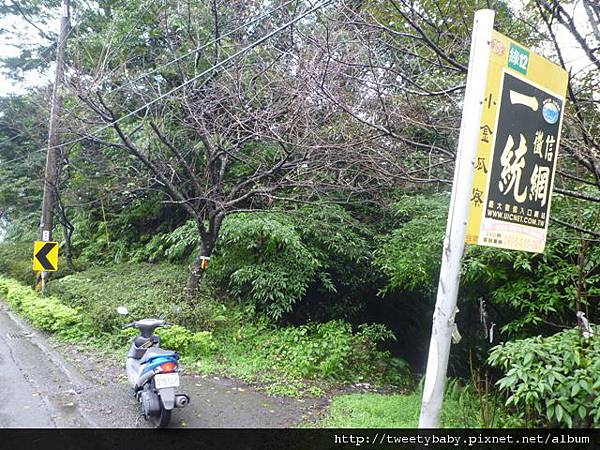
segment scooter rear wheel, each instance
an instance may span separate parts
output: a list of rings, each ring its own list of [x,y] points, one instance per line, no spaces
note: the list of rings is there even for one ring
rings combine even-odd
[[[170,421],[171,417],[171,410],[166,410],[162,404],[162,400],[160,400],[161,405],[160,406],[160,413],[152,416],[152,422],[156,428],[162,428],[167,427]]]
[[[144,391],[142,394],[142,401],[145,418],[151,422],[154,427],[159,428],[167,427],[170,421],[171,415],[171,410],[166,409],[160,396],[155,389],[154,381],[153,380],[144,387]]]

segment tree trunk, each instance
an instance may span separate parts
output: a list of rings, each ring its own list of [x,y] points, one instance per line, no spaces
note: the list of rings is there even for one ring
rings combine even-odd
[[[58,221],[63,226],[63,234],[65,254],[66,262],[68,269],[74,272],[76,271],[73,261],[72,241],[72,237],[74,230],[74,226],[69,220],[59,191],[57,189],[56,196],[57,201],[56,214]]]
[[[216,242],[216,233],[210,233],[201,237],[201,242],[198,255],[195,258],[193,262],[190,266],[190,272],[187,285],[187,298],[191,301],[196,297],[199,287],[204,276],[205,270],[201,266],[203,258],[210,258],[213,251],[215,240]]]
[[[66,263],[69,270],[75,272],[76,270],[73,262],[72,243],[72,236],[74,229],[70,226],[65,226],[63,223],[63,232],[65,249],[65,253]]]

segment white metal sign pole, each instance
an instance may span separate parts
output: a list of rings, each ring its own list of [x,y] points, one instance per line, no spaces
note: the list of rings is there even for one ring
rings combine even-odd
[[[461,266],[464,249],[474,167],[480,131],[480,127],[489,61],[489,52],[492,36],[495,11],[486,9],[475,12],[466,88],[453,182],[453,186],[443,247],[441,270],[435,307],[419,425],[419,428],[439,428],[439,419],[446,382],[447,368],[456,308]]]

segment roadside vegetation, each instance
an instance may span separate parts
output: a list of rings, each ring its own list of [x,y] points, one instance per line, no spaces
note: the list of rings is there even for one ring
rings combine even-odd
[[[595,29],[580,37],[566,8],[539,0],[523,5],[503,0],[488,2],[420,1],[338,2],[306,17],[248,51],[261,38],[315,5],[304,2],[114,0],[109,2],[73,2],[72,30],[67,43],[63,114],[60,121],[61,152],[56,191],[54,239],[60,242],[60,270],[50,275],[45,298],[32,292],[31,242],[37,239],[46,150],[50,84],[0,98],[0,292],[10,307],[37,327],[78,345],[107,344],[114,357],[122,358],[131,337],[115,307],[125,305],[133,318],[161,316],[178,325],[160,332],[165,346],[180,352],[187,370],[239,378],[275,396],[333,396],[331,411],[319,426],[414,427],[418,419],[421,380],[425,370],[460,123],[473,14],[480,6],[496,8],[495,29],[562,64],[557,26],[573,34],[582,54],[592,55],[600,43]],[[456,319],[460,342],[452,346],[443,422],[447,427],[596,427],[600,426],[599,337],[595,327],[600,320],[600,157],[598,97],[598,58],[579,71],[571,71],[545,250],[540,255],[469,245],[465,254]],[[0,60],[0,68],[18,81],[33,69],[44,72],[55,43],[50,31],[22,46],[20,55]],[[36,0],[0,8],[0,18],[25,15],[32,23],[51,24],[55,3]],[[600,7],[584,0],[580,14],[599,24]]]
[[[116,306],[126,305],[134,318],[158,315],[176,323],[175,327],[159,331],[165,346],[180,352],[188,371],[239,378],[273,395],[301,397],[335,394],[329,415],[318,426],[415,427],[420,405],[419,377],[413,354],[400,339],[409,339],[403,324],[412,329],[409,316],[375,322],[360,319],[374,317],[370,310],[386,301],[409,302],[408,314],[415,301],[426,307],[431,304],[435,283],[437,246],[426,245],[442,230],[446,195],[399,197],[389,221],[395,224],[392,232],[373,237],[370,230],[340,210],[320,211],[314,227],[296,225],[310,223],[310,209],[297,214],[244,217],[224,225],[225,250],[218,247],[197,297],[190,303],[186,294],[187,266],[195,241],[186,239],[190,232],[186,222],[173,232],[158,234],[135,250],[130,261],[114,263],[114,256],[109,256],[100,264],[92,264],[82,255],[75,261],[84,271],[56,273],[48,284],[47,297],[41,298],[23,282],[32,283],[31,273],[22,264],[4,264],[2,271],[19,282],[0,277],[0,292],[14,310],[24,315],[32,324],[75,343],[88,345],[99,337],[121,358],[132,336],[121,328],[124,318],[116,313]],[[481,338],[485,329],[470,330],[459,325],[467,343],[457,346],[451,361],[452,370],[464,380],[450,382],[443,414],[443,426],[521,426],[534,425],[597,426],[598,420],[597,390],[599,386],[593,375],[600,357],[596,339],[589,342],[574,329],[543,337],[527,338],[551,311],[558,319],[570,308],[568,293],[554,287],[572,285],[571,275],[580,271],[579,247],[556,239],[543,256],[497,252],[473,248],[467,255],[464,282],[474,293],[464,299],[463,308],[479,311],[478,297],[485,288],[502,300],[493,303],[510,319],[497,331],[523,337],[494,347]],[[552,296],[543,289],[533,292],[537,302],[508,302],[512,289],[519,293],[524,283],[554,286]],[[25,258],[28,244],[4,243],[0,247],[5,262]],[[374,269],[355,273],[346,267],[366,253],[374,255],[369,262]],[[374,307],[356,294],[364,295],[365,278],[377,287]],[[292,270],[304,258],[311,258],[319,269],[309,273]],[[346,309],[339,310],[339,304],[322,302],[344,293]],[[236,271],[252,270],[253,278],[232,276]],[[290,304],[290,286],[298,286],[297,300]],[[399,290],[409,293],[413,300],[394,297]],[[257,294],[256,279],[266,284]],[[556,201],[556,215],[560,217],[562,203]],[[587,255],[597,259],[595,247]],[[489,365],[484,362],[491,347]],[[322,300],[315,304],[315,291]],[[411,261],[429,261],[427,266]],[[595,286],[595,275],[587,279]],[[548,298],[546,307],[540,300]]]
[[[157,331],[166,347],[179,351],[188,369],[202,373],[232,376],[253,384],[271,394],[294,396],[315,396],[341,385],[364,382],[406,389],[413,383],[407,363],[377,348],[377,344],[394,336],[382,324],[359,325],[353,332],[351,324],[339,320],[295,326],[276,327],[268,317],[254,314],[234,303],[219,302],[208,295],[201,296],[202,306],[186,309],[185,291],[179,282],[185,274],[184,267],[174,264],[122,263],[108,268],[96,268],[59,278],[49,284],[46,296],[42,298],[29,287],[9,278],[0,277],[0,292],[15,311],[20,313],[35,326],[75,343],[101,342],[116,350],[123,350],[129,343],[132,331],[120,329],[125,319],[116,313],[116,306],[127,305],[132,318],[149,317],[162,317],[174,322],[175,326]],[[99,284],[89,283],[92,278]]]

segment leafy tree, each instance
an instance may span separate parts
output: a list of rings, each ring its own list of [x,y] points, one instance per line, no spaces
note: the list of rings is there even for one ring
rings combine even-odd
[[[369,247],[362,228],[349,214],[340,207],[321,205],[303,207],[290,213],[247,213],[230,216],[225,222],[220,243],[217,251],[218,257],[210,275],[224,285],[229,285],[233,293],[254,305],[258,310],[267,312],[271,317],[278,319],[291,312],[296,303],[306,298],[309,289],[316,302],[330,303],[331,296],[348,294],[350,289],[359,290],[365,281],[364,272],[359,269],[369,261]],[[319,308],[313,304],[313,311]]]

